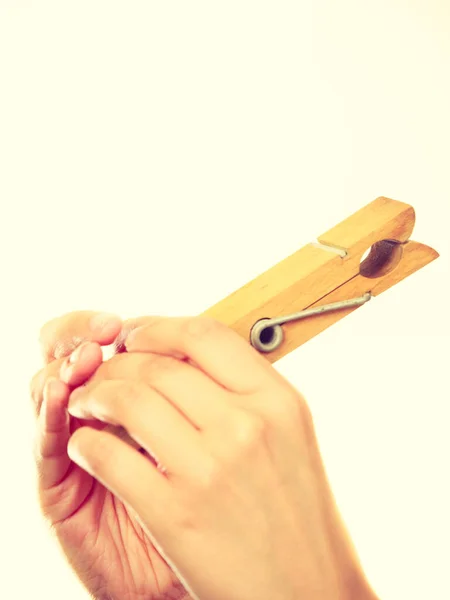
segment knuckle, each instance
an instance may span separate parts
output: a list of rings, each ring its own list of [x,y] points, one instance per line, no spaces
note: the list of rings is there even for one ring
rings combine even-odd
[[[208,338],[223,330],[224,325],[218,321],[212,318],[204,316],[196,316],[188,319],[182,326],[182,335],[188,339],[203,339]]]
[[[232,447],[240,453],[246,452],[260,446],[260,444],[266,440],[269,426],[268,421],[261,416],[261,415],[242,412],[234,421],[232,428]]]

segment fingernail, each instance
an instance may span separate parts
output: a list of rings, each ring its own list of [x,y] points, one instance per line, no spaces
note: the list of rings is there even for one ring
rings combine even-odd
[[[120,317],[114,314],[110,313],[99,313],[93,317],[90,321],[90,328],[96,332],[105,335],[116,330],[121,321]]]
[[[83,354],[84,350],[89,344],[91,342],[84,342],[74,350],[71,354],[69,358],[69,363],[72,364],[76,363],[79,359],[80,360]]]

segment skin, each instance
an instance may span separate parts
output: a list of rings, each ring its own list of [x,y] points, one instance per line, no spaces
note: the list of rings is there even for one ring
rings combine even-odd
[[[47,324],[40,334],[46,366],[32,381],[32,393],[38,417],[36,443],[40,504],[73,568],[94,598],[119,600],[201,598],[206,600],[377,599],[366,579],[334,501],[320,455],[311,416],[304,398],[257,352],[234,332],[211,319],[146,317],[124,323],[112,316],[103,331],[90,327],[91,312],[68,314]],[[106,429],[106,425],[124,426],[135,442],[132,446]],[[116,356],[102,363],[101,346],[115,342]],[[72,364],[66,356],[75,350]]]

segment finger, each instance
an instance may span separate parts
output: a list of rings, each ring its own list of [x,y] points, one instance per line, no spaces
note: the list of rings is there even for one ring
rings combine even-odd
[[[165,317],[158,316],[152,315],[154,316],[144,316],[128,319],[124,321],[120,332],[113,344],[113,354],[115,355],[127,352],[125,344],[127,338],[133,330],[148,325],[152,325],[157,320],[165,318]],[[175,352],[171,355],[181,359],[195,367],[198,367],[195,361],[181,354],[177,355]]]
[[[32,378],[30,384],[30,395],[36,417],[38,417],[42,408],[44,391],[47,380],[53,378],[59,378],[59,371],[63,362],[63,359],[59,359],[54,361],[37,372]]]
[[[94,374],[102,362],[102,354],[100,346],[97,344],[87,342],[74,351],[80,350],[80,355],[75,363],[73,363],[73,371],[63,374],[64,381],[71,386],[81,385]],[[55,377],[61,379],[61,369],[68,369],[69,359],[58,359],[50,363],[33,376],[30,385],[30,394],[36,417],[40,412],[43,400],[43,394],[45,385],[48,379]]]
[[[215,426],[227,418],[231,410],[232,394],[214,381],[202,371],[182,361],[166,356],[137,353],[138,354],[128,354],[128,358],[141,357],[143,364],[139,374],[145,382],[167,399],[199,430]]]
[[[47,382],[44,389],[44,399],[38,423],[37,434],[35,442],[35,458],[37,465],[41,490],[47,490],[60,483],[67,473],[70,465],[70,459],[67,453],[67,446],[70,436],[70,417],[67,411],[67,406],[70,393],[68,386],[55,378],[50,378]]]
[[[72,387],[76,387],[85,383],[103,362],[103,356],[101,348],[98,343],[84,342],[67,357],[61,365],[59,373],[61,380]]]
[[[95,430],[89,427],[82,427],[75,432],[69,440],[68,449],[69,458],[99,481],[117,497],[132,508],[144,521],[155,535],[159,533],[155,528],[160,527],[163,532],[167,525],[168,514],[173,503],[173,492],[171,482],[145,457],[126,443],[109,432]]]
[[[130,436],[172,474],[176,476],[191,471],[194,465],[201,465],[205,458],[205,451],[198,433],[171,403],[155,390],[140,381],[117,379],[91,383],[85,387],[79,388],[71,394],[68,410],[71,415],[83,419],[97,419],[112,425],[124,427]]]
[[[126,352],[125,341],[129,334],[136,328],[150,324],[154,322],[155,316],[140,316],[142,317],[131,318],[123,321],[121,330],[120,332],[114,341],[113,345],[115,354],[120,353]]]
[[[112,343],[120,332],[122,321],[118,316],[106,313],[101,313],[93,311],[76,311],[59,317],[48,322],[41,329],[39,337],[41,348],[46,363],[59,358],[65,357],[84,341],[92,341],[97,342],[101,345],[108,345]]]
[[[204,317],[170,318],[156,318],[152,324],[133,330],[126,340],[127,352],[153,352],[166,355],[185,356],[191,359],[214,380],[229,390],[240,393],[252,393],[259,390],[276,376],[276,372],[267,360],[262,357],[255,349],[233,330],[213,319]]]
[[[140,380],[146,383],[163,396],[173,405],[199,430],[220,423],[230,411],[231,403],[233,399],[229,391],[220,386],[202,371],[184,362],[171,357],[145,353],[128,353],[116,355],[102,365],[91,380],[93,383],[99,377],[103,379],[123,379]]]

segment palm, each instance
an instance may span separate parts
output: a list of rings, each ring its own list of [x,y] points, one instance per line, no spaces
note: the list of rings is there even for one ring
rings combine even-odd
[[[116,600],[179,600],[188,597],[186,592],[174,573],[160,555],[135,517],[121,501],[85,471],[72,462],[65,479],[61,484],[66,501],[59,503],[57,520],[53,518],[55,533],[69,561],[86,587],[96,598]],[[49,498],[41,497],[43,505],[48,504],[47,513],[52,521],[51,507],[54,503],[54,499]],[[61,515],[62,503],[64,507]]]

